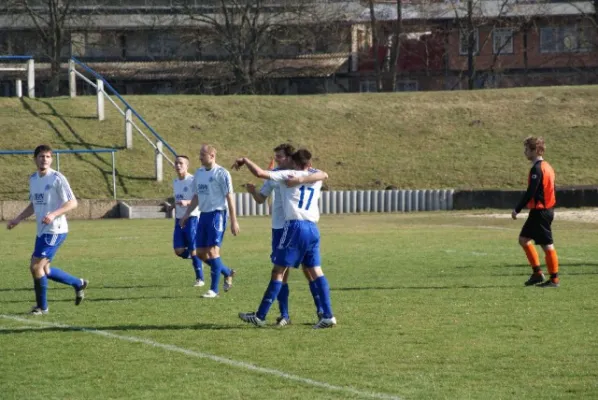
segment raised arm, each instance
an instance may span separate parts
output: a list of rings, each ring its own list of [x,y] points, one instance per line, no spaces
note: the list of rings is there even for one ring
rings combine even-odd
[[[328,175],[325,171],[318,171],[314,173],[307,176],[300,176],[290,177],[286,182],[287,187],[292,187],[300,185],[306,183],[313,183],[319,181],[328,180]]]
[[[242,157],[237,159],[231,168],[238,170],[245,164],[252,174],[257,177],[263,179],[269,179],[270,177],[269,172],[262,169],[256,164],[246,157]]]

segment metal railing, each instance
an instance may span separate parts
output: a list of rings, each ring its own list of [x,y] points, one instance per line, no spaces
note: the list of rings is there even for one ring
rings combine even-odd
[[[76,78],[78,77],[96,89],[97,97],[97,111],[99,120],[105,120],[104,105],[104,98],[108,100],[120,113],[125,119],[125,147],[130,150],[133,146],[132,141],[132,127],[155,149],[157,157],[163,157],[173,166],[177,153],[158,133],[110,84],[105,78],[90,67],[73,56],[69,62],[69,85],[71,98],[76,97]],[[154,143],[133,120],[133,116],[158,140]],[[161,160],[156,159],[156,179],[161,182],[162,179]],[[95,78],[95,82],[76,69],[77,66]],[[124,107],[123,109],[106,91],[107,89]],[[171,157],[162,150],[164,146],[169,152]]]

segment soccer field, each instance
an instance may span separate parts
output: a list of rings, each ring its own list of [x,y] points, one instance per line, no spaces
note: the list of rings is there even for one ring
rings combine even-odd
[[[195,288],[191,262],[175,257],[171,249],[172,220],[124,220],[70,221],[70,234],[53,264],[90,281],[83,304],[74,307],[74,290],[51,282],[48,293],[50,315],[31,317],[27,313],[35,301],[27,263],[34,245],[34,223],[25,223],[11,231],[0,229],[0,399],[319,399],[566,399],[598,398],[598,224],[555,221],[553,229],[561,266],[561,287],[554,290],[523,286],[531,271],[516,240],[525,216],[516,221],[446,212],[436,213],[323,216],[321,220],[323,270],[330,281],[333,306],[338,323],[335,329],[312,330],[316,317],[308,286],[300,270],[291,272],[290,284],[291,325],[280,329],[273,325],[279,309],[273,305],[266,328],[255,328],[237,319],[238,312],[255,310],[269,281],[270,220],[266,217],[240,218],[241,236],[226,234],[222,252],[224,263],[238,271],[232,289],[217,299],[200,299],[207,288]]]

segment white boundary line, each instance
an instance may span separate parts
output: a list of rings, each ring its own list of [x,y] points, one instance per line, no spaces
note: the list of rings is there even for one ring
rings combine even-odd
[[[206,353],[198,352],[173,345],[160,343],[147,339],[131,336],[119,335],[104,331],[88,328],[65,325],[57,323],[42,321],[37,321],[10,315],[6,315],[0,314],[0,318],[20,322],[30,326],[34,325],[63,328],[120,340],[133,343],[140,343],[172,352],[181,353],[193,357],[205,359],[237,368],[274,376],[288,380],[297,382],[312,386],[334,391],[349,393],[363,397],[378,399],[400,400],[399,397],[388,394],[364,391],[345,386],[338,386],[290,374],[274,369],[261,367],[248,363],[218,356]]]

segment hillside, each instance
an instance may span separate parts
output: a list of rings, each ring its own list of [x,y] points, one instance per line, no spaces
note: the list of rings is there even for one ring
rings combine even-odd
[[[209,142],[218,147],[218,162],[228,168],[236,156],[247,155],[266,167],[274,146],[287,141],[313,150],[316,166],[330,173],[329,188],[334,189],[382,189],[389,185],[406,188],[523,188],[528,165],[522,154],[522,139],[529,135],[543,135],[547,141],[547,157],[557,172],[557,184],[561,186],[598,184],[598,168],[593,167],[598,141],[598,86],[531,88],[502,90],[301,96],[126,96],[127,100],[178,153],[191,156],[193,169],[198,166],[197,153],[201,143]],[[40,143],[50,143],[54,148],[71,149],[124,147],[123,119],[110,103],[106,102],[107,119],[99,123],[95,118],[95,96],[75,98],[30,99],[0,98],[0,149],[32,149]],[[134,134],[134,150],[121,150],[116,154],[118,198],[164,198],[170,196],[173,173],[166,163],[165,182],[158,184],[153,179],[153,150],[140,135]],[[111,196],[110,154],[104,155],[61,155],[61,171],[68,176],[77,195],[82,198],[107,198]],[[1,156],[0,161],[0,199],[25,199],[27,195],[27,177],[35,168],[28,156]],[[236,189],[244,182],[253,181],[246,170],[232,173]]]

